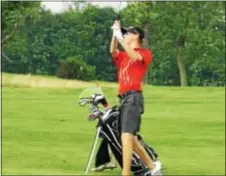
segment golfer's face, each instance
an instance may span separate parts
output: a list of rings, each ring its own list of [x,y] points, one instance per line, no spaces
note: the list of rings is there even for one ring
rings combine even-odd
[[[134,38],[132,33],[127,32],[127,33],[124,34],[124,38],[125,42],[130,43],[133,41],[133,37]]]
[[[133,41],[137,41],[139,37],[140,36],[136,33],[130,32],[128,32],[124,34],[124,38],[125,42],[127,42],[129,44],[133,42]]]

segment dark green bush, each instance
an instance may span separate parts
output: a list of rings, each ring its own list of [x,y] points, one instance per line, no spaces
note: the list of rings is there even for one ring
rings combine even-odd
[[[75,79],[88,81],[94,79],[95,77],[96,70],[95,66],[91,66],[87,64],[79,57],[70,57],[65,60],[60,61],[60,63],[57,72],[56,71],[56,76],[61,78],[68,79]]]

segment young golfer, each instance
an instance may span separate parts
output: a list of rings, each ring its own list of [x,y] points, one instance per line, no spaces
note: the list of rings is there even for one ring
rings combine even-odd
[[[147,70],[152,60],[152,54],[150,50],[145,48],[141,48],[141,42],[144,37],[144,33],[142,29],[138,27],[122,28],[120,26],[120,21],[116,20],[112,27],[113,31],[113,35],[112,40],[110,46],[110,52],[112,55],[113,60],[118,70],[118,75],[119,89],[118,95],[120,99],[120,103],[121,115],[120,120],[121,130],[121,136],[123,156],[123,166],[122,175],[126,176],[130,175],[132,154],[133,150],[137,153],[146,165],[150,170],[149,175],[157,175],[161,174],[161,162],[153,162],[147,153],[144,148],[139,142],[136,135],[139,132],[141,123],[141,115],[144,111],[144,102],[142,90],[142,81]],[[118,42],[125,51],[119,51],[117,48]]]

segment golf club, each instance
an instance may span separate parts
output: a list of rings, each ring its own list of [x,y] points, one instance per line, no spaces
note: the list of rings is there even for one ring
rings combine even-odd
[[[118,9],[118,14],[116,19],[119,20],[120,20],[120,10],[121,4],[121,0],[120,1]]]

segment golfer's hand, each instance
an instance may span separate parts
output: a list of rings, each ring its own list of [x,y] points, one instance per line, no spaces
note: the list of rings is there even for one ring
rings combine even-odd
[[[120,21],[116,20],[112,26],[111,28],[113,29],[113,37],[115,37],[119,40],[123,40],[123,37],[121,32]]]
[[[114,30],[120,30],[121,29],[120,25],[120,21],[119,20],[115,20],[111,28]]]

